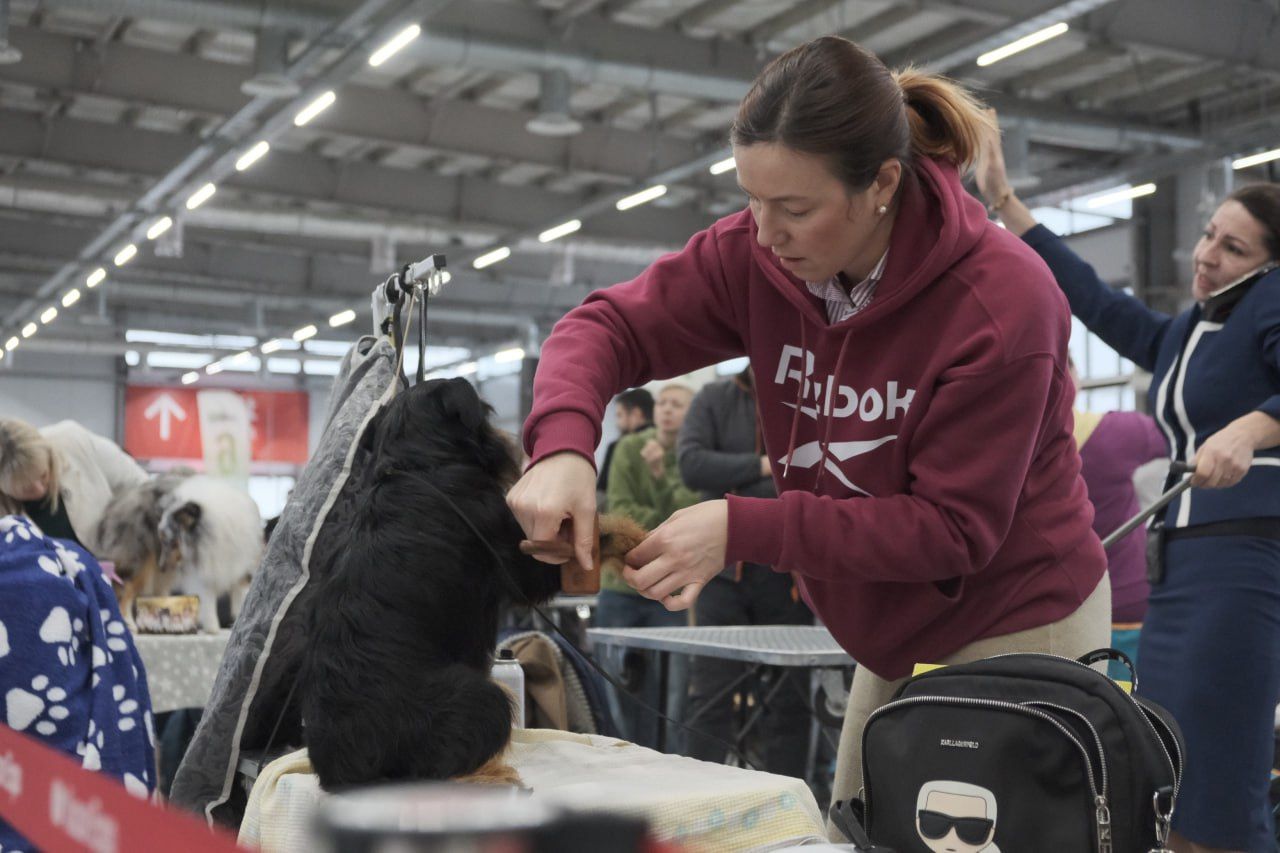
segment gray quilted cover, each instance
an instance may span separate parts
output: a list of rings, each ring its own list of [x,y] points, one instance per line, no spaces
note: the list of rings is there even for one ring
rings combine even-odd
[[[171,793],[172,803],[203,814],[211,821],[238,823],[238,816],[227,804],[231,797],[248,713],[272,714],[273,708],[252,708],[251,703],[270,659],[280,623],[309,578],[309,565],[313,544],[327,514],[349,474],[355,441],[373,414],[390,399],[394,386],[394,348],[386,338],[365,337],[356,343],[344,359],[333,385],[321,440],[302,473],[280,518],[233,630],[205,712],[175,778]]]

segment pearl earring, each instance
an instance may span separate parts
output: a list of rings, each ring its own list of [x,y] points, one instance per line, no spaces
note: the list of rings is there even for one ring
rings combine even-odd
[[[887,213],[887,205],[881,204],[877,209],[877,213],[882,216]]]

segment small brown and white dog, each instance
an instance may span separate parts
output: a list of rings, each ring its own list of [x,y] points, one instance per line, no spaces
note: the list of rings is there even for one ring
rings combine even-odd
[[[262,522],[256,505],[247,493],[222,480],[202,475],[163,475],[117,496],[105,511],[98,530],[103,556],[114,561],[123,585],[117,592],[123,616],[132,628],[134,600],[139,596],[167,595],[177,591],[200,597],[199,622],[202,631],[218,632],[217,597],[230,593],[232,618],[237,616],[263,549]]]

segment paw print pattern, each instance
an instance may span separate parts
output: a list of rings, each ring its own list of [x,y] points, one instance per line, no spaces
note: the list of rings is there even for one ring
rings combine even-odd
[[[12,544],[19,539],[29,541],[41,534],[38,528],[28,520],[15,516],[0,517],[0,531],[3,535],[5,544]]]
[[[66,691],[60,687],[50,687],[50,679],[44,675],[39,675],[30,682],[33,692],[20,688],[12,688],[5,694],[6,718],[9,726],[18,731],[25,731],[33,725],[36,732],[47,737],[57,734],[57,722],[66,719],[69,715],[68,709],[59,703],[67,698]]]
[[[73,666],[77,658],[75,638],[71,616],[65,607],[54,606],[39,629],[39,637],[45,644],[57,645],[57,656],[64,666]],[[76,620],[79,627],[76,631],[83,630],[83,624]]]
[[[126,699],[126,689],[123,685],[117,684],[112,688],[113,699],[117,704],[119,717],[117,725],[120,731],[126,732],[135,729],[138,723],[136,716],[139,709],[139,703],[133,699]]]
[[[60,563],[64,569],[64,575],[73,580],[86,568],[78,553],[72,550],[68,549],[56,540],[52,540]]]
[[[82,756],[82,767],[87,770],[98,771],[102,769],[101,760],[101,753],[104,747],[105,741],[104,733],[98,728],[95,721],[91,720],[85,740],[76,746],[76,753]]]
[[[6,657],[10,653],[11,649],[9,642],[7,628],[4,623],[0,620],[0,658]]]

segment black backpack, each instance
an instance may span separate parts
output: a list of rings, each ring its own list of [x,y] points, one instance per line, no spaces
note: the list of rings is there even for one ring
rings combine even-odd
[[[1077,660],[1044,654],[1011,654],[928,671],[905,682],[891,702],[871,714],[863,734],[863,799],[834,803],[832,821],[863,851],[911,853],[957,849],[972,853],[1025,853],[1030,850],[1075,853],[1144,853],[1164,851],[1182,771],[1183,740],[1175,721],[1164,709],[1125,690],[1089,665],[1114,658],[1134,667],[1123,653],[1105,648]]]

